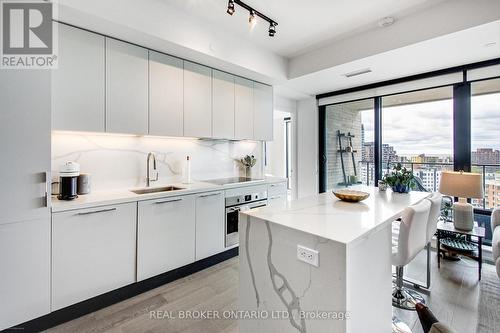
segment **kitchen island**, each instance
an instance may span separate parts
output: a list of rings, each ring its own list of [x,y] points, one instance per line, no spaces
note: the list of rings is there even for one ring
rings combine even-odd
[[[361,186],[355,188],[371,193],[369,198],[359,203],[342,202],[330,192],[290,202],[280,207],[268,207],[242,213],[239,226],[240,250],[239,308],[240,312],[239,333],[304,332],[370,332],[375,333],[390,332],[392,315],[391,302],[391,224],[406,208],[426,198],[430,193],[418,192],[399,194],[391,191],[379,192],[377,188]],[[297,259],[302,255],[310,264]]]

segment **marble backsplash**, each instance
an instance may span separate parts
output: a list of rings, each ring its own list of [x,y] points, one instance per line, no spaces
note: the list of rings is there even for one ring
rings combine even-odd
[[[110,190],[145,186],[146,173],[146,159],[149,152],[156,153],[159,181],[152,186],[182,181],[183,170],[186,156],[190,155],[191,163],[191,177],[193,181],[239,176],[244,176],[245,172],[238,160],[246,154],[254,155],[258,161],[252,172],[252,176],[256,178],[263,176],[263,143],[254,141],[203,140],[195,139],[152,137],[148,136],[135,136],[104,134],[94,134],[63,132],[52,132],[52,169],[53,181],[58,181],[58,167],[67,161],[73,161],[80,164],[82,173],[91,173],[92,191]]]

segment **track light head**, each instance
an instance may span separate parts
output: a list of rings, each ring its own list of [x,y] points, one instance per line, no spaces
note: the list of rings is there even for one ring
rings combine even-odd
[[[249,19],[249,23],[252,25],[254,25],[256,22],[255,11],[253,10],[250,11]]]
[[[230,15],[233,15],[235,11],[234,0],[229,0],[228,3],[227,13]]]
[[[269,35],[270,37],[274,37],[276,33],[276,23],[271,21],[270,23],[269,30],[268,29]]]

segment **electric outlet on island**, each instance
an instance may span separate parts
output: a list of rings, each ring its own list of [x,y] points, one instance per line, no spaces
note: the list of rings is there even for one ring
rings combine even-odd
[[[311,249],[300,245],[297,245],[297,259],[304,262],[319,268],[319,252],[316,250]]]

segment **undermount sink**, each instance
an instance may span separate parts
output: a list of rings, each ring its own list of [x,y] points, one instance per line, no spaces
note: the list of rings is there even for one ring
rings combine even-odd
[[[173,186],[166,186],[164,187],[148,188],[144,188],[135,190],[131,190],[133,193],[141,195],[141,194],[145,194],[161,192],[165,192],[174,191],[183,190],[184,188]]]

